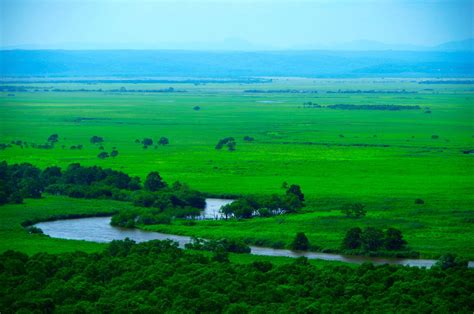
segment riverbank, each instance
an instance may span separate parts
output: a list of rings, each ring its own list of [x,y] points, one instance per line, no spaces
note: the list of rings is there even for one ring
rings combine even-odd
[[[74,240],[60,239],[38,234],[31,234],[21,225],[26,221],[47,221],[54,217],[59,217],[69,215],[76,215],[93,216],[99,214],[108,213],[112,214],[115,210],[122,209],[133,208],[133,205],[127,203],[108,200],[100,200],[72,199],[67,197],[46,195],[40,199],[26,199],[24,204],[10,205],[3,205],[0,212],[0,252],[11,250],[19,251],[31,255],[44,252],[55,254],[79,251],[90,253],[103,251],[107,244],[80,240]],[[295,260],[293,258],[287,257],[258,256],[247,254],[228,254],[231,262],[236,263],[247,264],[256,261],[268,261],[278,265],[289,263]],[[315,266],[320,267],[331,265],[353,265],[348,263],[336,262],[330,262],[318,260],[311,260],[310,263]],[[195,254],[211,255],[209,252],[200,252],[196,251]]]

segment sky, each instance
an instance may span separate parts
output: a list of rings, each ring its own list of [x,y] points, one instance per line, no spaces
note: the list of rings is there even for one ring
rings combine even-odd
[[[395,45],[434,46],[445,42],[461,40],[474,37],[474,0],[313,0],[222,0],[218,1],[198,0],[155,0],[0,0],[0,22],[1,48],[37,48],[74,49],[129,48],[134,49],[155,48],[182,49],[186,48],[207,49],[300,49],[341,47],[344,43],[359,41],[375,41]]]

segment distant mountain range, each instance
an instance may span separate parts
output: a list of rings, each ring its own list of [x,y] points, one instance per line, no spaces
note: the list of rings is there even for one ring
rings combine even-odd
[[[336,44],[311,44],[288,47],[278,47],[259,44],[255,44],[239,38],[229,38],[219,42],[207,43],[196,42],[182,43],[175,42],[154,44],[131,43],[127,44],[123,43],[107,44],[102,43],[98,44],[90,43],[66,43],[54,45],[22,45],[1,47],[1,50],[23,49],[28,50],[64,49],[67,50],[114,50],[121,49],[144,50],[185,50],[208,51],[267,51],[318,50],[341,51],[385,51],[389,50],[396,51],[474,51],[474,38],[471,38],[459,41],[452,41],[434,46],[424,46],[408,44],[387,44],[382,42],[367,40],[360,40]]]

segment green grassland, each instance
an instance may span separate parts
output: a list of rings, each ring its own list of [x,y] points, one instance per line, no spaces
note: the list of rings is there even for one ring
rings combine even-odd
[[[60,142],[50,150],[14,146],[0,151],[0,159],[10,163],[29,162],[40,167],[55,165],[66,166],[72,162],[113,168],[144,178],[149,171],[156,170],[169,182],[177,180],[188,183],[191,187],[212,194],[257,194],[280,193],[282,181],[299,184],[305,194],[307,206],[303,214],[239,222],[219,221],[198,222],[196,226],[184,226],[177,222],[170,226],[153,227],[165,231],[210,237],[230,237],[288,243],[297,231],[304,231],[313,243],[324,248],[337,248],[344,233],[351,226],[397,227],[402,230],[411,248],[421,252],[423,257],[433,257],[450,250],[474,260],[474,213],[473,154],[462,154],[463,150],[474,148],[474,89],[468,85],[424,85],[415,80],[378,79],[342,80],[281,79],[265,84],[128,84],[30,83],[38,88],[85,89],[163,89],[171,86],[184,93],[28,92],[2,93],[0,109],[0,144],[18,140],[42,144],[52,132],[60,134]],[[323,108],[303,108],[303,103],[308,101],[322,105],[339,104],[366,104],[419,105],[422,110],[381,111],[369,110],[338,110]],[[339,209],[345,202],[360,202],[367,205],[368,215],[364,219],[353,220],[342,217]],[[117,146],[119,157],[101,160],[96,157],[100,150],[88,140],[93,135],[104,136],[106,152]],[[149,136],[156,141],[161,135],[169,138],[170,146],[144,149],[134,141]],[[229,136],[237,138],[236,152],[213,149],[218,140]],[[243,93],[247,89],[278,90],[285,89],[318,90],[317,94],[291,93]],[[340,90],[375,90],[379,92],[357,94],[325,93]],[[84,144],[84,150],[69,150],[70,145]],[[256,141],[246,143],[241,139],[247,135],[254,137]],[[416,197],[425,200],[425,205],[414,205]],[[1,207],[3,215],[6,207],[11,211],[24,205]],[[388,93],[404,89],[411,93]],[[202,110],[194,111],[193,106],[200,106]],[[431,114],[425,113],[426,107],[430,108]],[[9,241],[2,236],[1,242]]]

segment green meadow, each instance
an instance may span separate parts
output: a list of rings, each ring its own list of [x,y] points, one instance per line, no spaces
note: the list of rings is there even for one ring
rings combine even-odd
[[[22,139],[31,145],[21,147],[16,145],[0,151],[0,159],[12,163],[27,162],[42,168],[54,165],[64,167],[75,162],[120,170],[143,179],[151,171],[158,171],[167,182],[180,181],[210,195],[226,195],[283,193],[282,182],[301,185],[307,203],[303,213],[270,218],[258,218],[242,221],[201,221],[193,226],[185,226],[180,222],[150,227],[155,230],[214,238],[225,236],[269,244],[277,242],[290,243],[296,232],[305,231],[312,244],[329,249],[337,249],[346,230],[353,226],[397,227],[402,231],[411,249],[419,251],[423,257],[436,257],[447,252],[453,252],[474,260],[474,183],[473,155],[462,152],[474,148],[474,90],[471,85],[455,84],[420,84],[420,80],[380,79],[310,79],[278,78],[269,83],[247,84],[230,83],[196,84],[48,83],[18,83],[5,85],[28,86],[28,92],[2,92],[0,102],[0,144]],[[74,241],[54,240],[20,232],[21,219],[31,219],[32,213],[44,217],[52,215],[63,206],[69,211],[75,211],[72,205],[86,202],[90,212],[113,210],[118,202],[92,200],[60,199],[49,197],[39,200],[29,200],[23,205],[9,205],[2,208],[0,249],[20,249],[32,254],[40,243],[45,250],[59,251],[73,249],[97,250],[101,245]],[[346,110],[324,108],[336,104],[421,106],[416,110]],[[366,217],[359,219],[344,218],[340,211],[342,205],[349,202],[365,203],[368,212]],[[120,154],[114,158],[98,159],[99,148],[88,140],[95,135],[105,138],[104,150],[110,152],[114,146]],[[235,137],[237,144],[235,152],[214,149],[220,138]],[[156,142],[162,136],[169,138],[170,145],[144,148],[135,139],[151,138]],[[59,134],[60,140],[53,149],[32,148],[31,143],[42,144],[53,133]],[[121,87],[131,90],[162,89],[173,87],[177,92],[168,93],[134,92],[110,92]],[[305,102],[321,105],[322,108],[306,108]],[[424,200],[423,206],[414,204],[417,198]],[[243,136],[251,136],[255,141],[245,142]],[[73,146],[84,145],[82,150],[69,149]],[[266,93],[250,93],[245,90],[260,90]],[[102,89],[102,91],[78,91],[81,89]],[[16,232],[8,234],[7,228],[15,228]],[[342,93],[357,90],[363,91],[358,93]],[[68,91],[51,91],[55,88]]]

